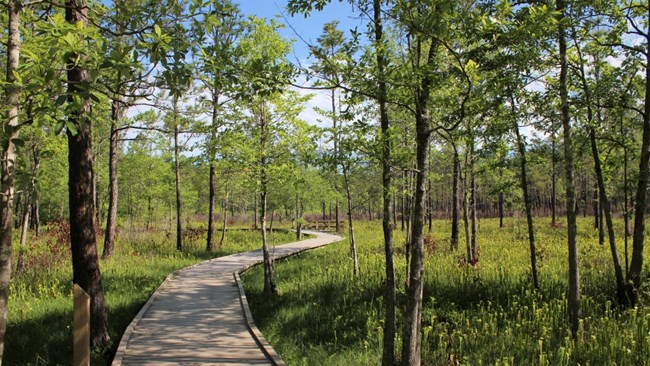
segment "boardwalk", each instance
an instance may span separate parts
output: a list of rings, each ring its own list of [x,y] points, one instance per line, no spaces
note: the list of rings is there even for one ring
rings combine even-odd
[[[151,297],[124,333],[112,365],[192,365],[202,364],[223,365],[264,365],[283,364],[280,359],[266,342],[257,329],[246,317],[247,307],[245,298],[241,299],[236,279],[239,272],[263,260],[260,250],[213,259],[177,272],[169,276]],[[279,258],[341,240],[340,236],[310,232],[318,237],[276,247],[272,254]]]

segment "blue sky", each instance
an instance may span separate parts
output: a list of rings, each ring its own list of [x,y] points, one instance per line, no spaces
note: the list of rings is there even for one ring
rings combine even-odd
[[[350,29],[357,27],[360,32],[365,31],[365,26],[363,21],[359,19],[358,12],[353,12],[352,6],[346,1],[340,2],[337,0],[333,0],[321,11],[313,11],[308,18],[298,14],[294,17],[290,17],[285,8],[288,0],[238,0],[240,8],[244,14],[251,14],[265,18],[273,18],[284,12],[287,21],[281,17],[276,18],[280,23],[285,24],[289,23],[281,32],[282,36],[286,38],[295,40],[294,47],[295,58],[303,62],[309,55],[308,47],[301,39],[301,38],[308,42],[315,43],[317,39],[322,32],[323,25],[328,22],[335,20],[340,21],[339,28],[347,33]]]
[[[288,0],[239,0],[240,9],[245,14],[249,14],[264,18],[274,18],[280,23],[286,25],[280,32],[284,38],[296,40],[293,45],[294,53],[290,58],[291,63],[300,63],[304,68],[310,64],[309,55],[309,47],[305,42],[315,44],[317,39],[321,34],[324,24],[335,20],[339,21],[338,28],[348,34],[350,29],[357,28],[360,33],[366,32],[366,25],[363,19],[359,17],[359,13],[354,11],[348,1],[333,0],[321,11],[312,11],[307,19],[299,14],[293,17],[289,16],[285,8]],[[331,106],[330,91],[317,91],[301,89],[300,93],[309,93],[313,97],[306,103],[304,111],[300,114],[301,118],[311,124],[320,125],[329,125],[330,121],[324,121],[322,116],[317,113],[314,108],[329,110]],[[302,77],[295,81],[300,84],[305,82]],[[278,15],[284,12],[284,18]]]

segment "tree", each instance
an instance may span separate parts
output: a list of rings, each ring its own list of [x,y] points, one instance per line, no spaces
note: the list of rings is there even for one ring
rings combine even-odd
[[[206,152],[210,166],[209,173],[209,203],[206,248],[210,252],[213,248],[213,222],[215,207],[216,183],[215,173],[216,175],[217,136],[220,128],[224,127],[223,114],[223,106],[230,101],[237,72],[234,54],[236,43],[243,31],[242,18],[237,5],[228,0],[223,1],[213,1],[209,3],[209,9],[200,21],[196,21],[195,27],[198,34],[200,49],[198,53],[200,74],[199,79],[204,85],[208,92],[209,97],[206,101],[210,109],[210,125],[206,142]],[[225,214],[224,216],[224,229],[220,243],[222,243],[225,235]]]
[[[576,235],[577,235],[575,204],[574,169],[573,156],[572,133],[569,111],[569,104],[567,86],[567,76],[568,72],[566,34],[566,4],[563,0],[559,0],[555,2],[558,15],[558,56],[560,64],[559,83],[561,118],[564,135],[564,144],[566,199],[567,226],[569,281],[569,291],[568,302],[570,323],[573,337],[577,338],[579,330],[579,320],[581,315],[580,306],[580,284]]]
[[[273,263],[269,251],[266,228],[267,190],[270,177],[273,173],[273,166],[278,158],[278,154],[284,155],[278,145],[285,145],[279,138],[281,127],[289,128],[296,121],[304,100],[284,90],[293,71],[286,59],[289,49],[289,44],[277,34],[277,25],[274,21],[268,24],[262,19],[252,17],[250,21],[250,32],[239,42],[236,52],[240,60],[240,68],[242,75],[238,97],[246,106],[250,113],[248,126],[252,142],[254,142],[253,150],[245,154],[254,165],[254,171],[260,194],[260,204],[259,213],[261,228],[264,274],[264,292],[269,298],[277,293]],[[285,133],[281,136],[285,139],[292,135]]]
[[[11,0],[7,2],[8,32],[6,75],[6,83],[3,91],[7,108],[3,130],[0,163],[2,163],[0,177],[0,362],[2,360],[7,322],[7,312],[12,265],[13,202],[15,180],[16,146],[19,130],[19,97],[21,92],[17,78],[20,58],[20,33],[21,21],[20,16],[23,3],[19,0]]]
[[[90,117],[91,106],[90,73],[84,61],[87,56],[74,49],[68,55],[68,123],[67,128],[69,176],[69,206],[73,279],[90,296],[91,320],[91,343],[93,347],[103,346],[110,340],[105,302],[96,246],[96,238],[94,224],[93,167],[91,132],[92,121]],[[84,0],[67,0],[66,5],[66,19],[74,29],[84,30],[88,23],[88,6]],[[78,41],[85,44],[83,35]]]

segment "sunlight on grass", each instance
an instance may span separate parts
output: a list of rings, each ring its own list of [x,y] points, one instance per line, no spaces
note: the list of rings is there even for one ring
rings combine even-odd
[[[45,234],[26,255],[26,268],[12,278],[10,293],[6,349],[3,361],[7,365],[68,364],[72,363],[72,274],[67,246]],[[111,343],[106,349],[94,350],[91,364],[96,365],[108,364],[112,359],[123,332],[145,302],[170,272],[211,258],[261,248],[260,232],[232,230],[227,233],[223,247],[211,253],[204,251],[205,237],[186,243],[186,249],[180,253],[175,248],[175,243],[162,231],[123,233],[116,244],[116,255],[112,258],[100,262],[108,310]],[[295,241],[295,233],[275,232],[268,236],[273,244]],[[44,260],[44,253],[58,252],[57,256],[49,256]]]
[[[525,223],[511,219],[504,228],[498,228],[498,221],[482,219],[479,226],[480,263],[476,268],[462,265],[463,251],[449,252],[448,221],[436,221],[431,235],[435,244],[429,249],[426,264],[422,333],[423,363],[427,365],[442,365],[453,359],[464,365],[554,365],[597,364],[642,365],[650,358],[650,311],[647,307],[625,310],[615,309],[612,304],[615,294],[609,246],[601,246],[587,219],[580,222],[579,240],[582,282],[583,332],[582,342],[574,342],[570,337],[565,299],[567,271],[567,253],[564,227],[552,228],[538,218],[537,235],[541,289],[538,293],[532,290]],[[279,297],[267,301],[261,293],[262,268],[254,268],[242,276],[255,322],[288,365],[376,365],[381,363],[384,261],[381,223],[358,223],[358,235],[361,275],[356,281],[352,278],[352,265],[346,240],[342,242],[277,263]],[[401,231],[396,230],[399,312],[404,302],[404,239]]]

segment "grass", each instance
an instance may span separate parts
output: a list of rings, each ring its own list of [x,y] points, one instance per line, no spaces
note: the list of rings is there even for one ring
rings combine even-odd
[[[537,219],[536,235],[539,254],[540,291],[532,291],[528,245],[524,220],[515,218],[508,221],[506,227],[500,229],[496,220],[481,220],[479,230],[480,263],[477,267],[465,266],[462,259],[464,251],[449,251],[449,224],[445,221],[435,221],[426,261],[422,333],[422,358],[426,365],[650,365],[650,310],[646,305],[649,293],[643,293],[641,306],[633,309],[619,309],[613,305],[615,294],[613,268],[608,245],[600,246],[590,220],[579,220],[579,237],[582,296],[583,330],[579,341],[571,339],[566,306],[567,269],[566,228],[551,227],[542,219]],[[356,280],[352,278],[352,263],[347,240],[291,259],[276,262],[280,295],[270,300],[262,296],[262,268],[253,268],[242,277],[256,324],[288,365],[376,365],[381,363],[384,264],[382,228],[379,222],[357,224],[361,274]],[[404,236],[396,229],[396,264],[398,275],[398,314],[404,303]],[[398,353],[402,341],[398,334],[396,344]],[[623,253],[622,237],[618,239],[619,251]]]
[[[59,239],[58,230],[52,230],[40,239],[32,241],[25,255],[26,266],[24,270],[14,274],[11,282],[6,342],[3,361],[5,365],[51,365],[72,363],[72,276],[68,243]],[[260,248],[261,244],[260,234],[254,231],[232,230],[227,232],[225,244],[218,250],[209,253],[203,249],[205,238],[202,234],[188,237],[183,252],[175,251],[175,241],[162,231],[124,232],[118,238],[115,257],[100,262],[105,295],[107,303],[111,342],[106,348],[93,350],[91,364],[96,365],[110,364],[123,332],[151,294],[170,272],[211,258]],[[295,233],[274,232],[269,239],[275,244],[295,241]]]

